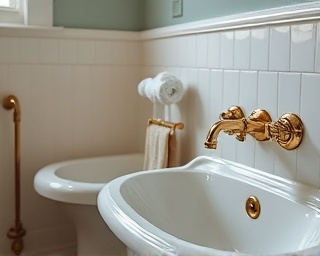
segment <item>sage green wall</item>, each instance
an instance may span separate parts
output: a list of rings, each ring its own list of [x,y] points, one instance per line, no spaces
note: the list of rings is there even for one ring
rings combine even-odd
[[[72,28],[101,29],[116,30],[138,31],[195,21],[229,15],[259,10],[288,5],[309,2],[314,2],[311,0],[183,0],[183,16],[178,18],[172,18],[172,0],[54,0],[54,25]]]
[[[144,30],[145,14],[145,0],[53,0],[53,20],[54,26],[60,26],[70,28],[99,29],[112,30],[139,31]]]
[[[145,29],[149,29],[179,24],[189,22],[213,18],[247,12],[260,10],[289,5],[310,2],[315,2],[311,0],[183,0],[183,16],[178,18],[172,18],[172,0],[146,0],[146,6]]]

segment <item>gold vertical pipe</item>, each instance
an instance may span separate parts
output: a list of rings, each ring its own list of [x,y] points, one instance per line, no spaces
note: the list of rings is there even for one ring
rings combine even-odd
[[[12,250],[16,255],[20,255],[23,249],[23,242],[22,238],[26,232],[23,228],[20,218],[21,211],[20,188],[20,132],[21,112],[19,103],[17,97],[10,95],[4,99],[3,103],[3,107],[8,110],[14,109],[13,121],[15,125],[15,184],[15,226],[10,229],[7,234],[8,238],[13,239],[12,246]]]

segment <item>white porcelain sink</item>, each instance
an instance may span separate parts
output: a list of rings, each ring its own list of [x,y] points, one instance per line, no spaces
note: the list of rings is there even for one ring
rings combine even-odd
[[[222,159],[202,156],[195,159],[185,166],[177,168],[140,172],[123,176],[108,183],[100,192],[98,198],[98,206],[100,214],[111,229],[130,249],[141,255],[181,255],[185,256],[222,255],[320,255],[320,194],[319,190]],[[245,208],[246,200],[253,195],[259,199],[261,207],[261,213],[257,219],[253,219],[248,216]]]

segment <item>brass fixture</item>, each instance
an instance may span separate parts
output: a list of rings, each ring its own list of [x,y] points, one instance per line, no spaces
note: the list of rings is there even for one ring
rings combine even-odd
[[[175,129],[177,128],[181,130],[184,128],[184,124],[182,123],[175,123],[164,121],[160,119],[149,119],[148,122],[149,126],[151,124],[155,124],[157,125],[166,127],[171,129],[171,134],[174,133]]]
[[[16,123],[20,123],[21,119],[21,114],[20,105],[17,98],[14,96],[12,95],[10,95],[4,99],[3,102],[3,107],[8,110],[14,109],[14,117],[13,121],[16,125]]]
[[[20,255],[23,249],[23,242],[22,238],[26,232],[24,228],[23,230],[22,224],[20,220],[20,211],[21,213],[20,204],[20,130],[21,114],[20,107],[17,97],[10,95],[4,99],[2,104],[5,109],[9,110],[14,109],[13,121],[15,125],[15,226],[10,229],[7,234],[7,238],[14,239],[11,248],[15,255]]]
[[[296,149],[301,143],[303,136],[303,124],[299,116],[292,113],[288,113],[281,116],[276,122],[272,122],[271,118],[267,111],[260,109],[254,110],[247,119],[244,117],[243,112],[239,106],[233,106],[220,115],[220,121],[216,122],[210,129],[205,142],[205,148],[216,149],[217,147],[217,139],[219,134],[222,130],[229,135],[236,135],[236,139],[240,141],[244,141],[246,137],[246,134],[250,134],[254,138],[259,141],[274,140],[283,148],[289,150]]]
[[[259,217],[261,210],[260,203],[257,197],[253,196],[250,196],[247,200],[245,205],[246,211],[248,216],[253,219],[257,219]]]

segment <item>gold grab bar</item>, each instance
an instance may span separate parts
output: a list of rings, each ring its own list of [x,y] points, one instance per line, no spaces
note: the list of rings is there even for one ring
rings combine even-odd
[[[161,126],[168,127],[166,128],[171,128],[172,132],[174,132],[176,128],[180,129],[181,131],[184,127],[184,124],[182,123],[175,123],[164,121],[160,119],[149,119],[148,122],[149,126],[151,124],[155,124]]]
[[[13,121],[15,125],[15,226],[10,229],[7,234],[7,238],[14,239],[11,248],[15,255],[20,255],[23,249],[23,242],[22,238],[26,233],[25,229],[23,229],[20,219],[21,208],[20,207],[20,132],[21,112],[19,103],[17,97],[10,95],[4,99],[2,104],[5,109],[9,110],[14,109]]]

